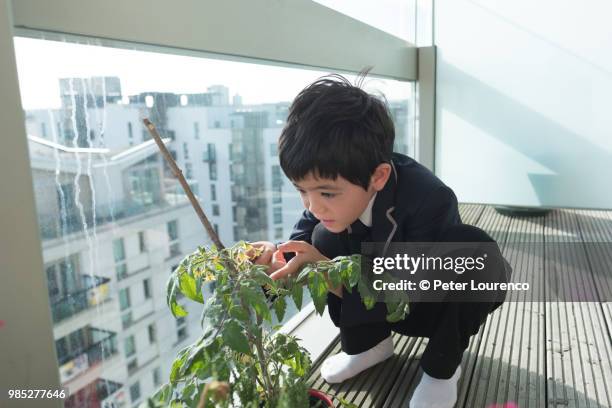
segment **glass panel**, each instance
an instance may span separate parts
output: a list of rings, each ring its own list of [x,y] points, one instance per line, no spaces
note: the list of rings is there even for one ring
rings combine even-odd
[[[415,16],[416,12],[415,7],[417,0],[379,0],[375,1],[367,0],[312,0],[327,7],[393,35],[406,40],[414,44],[415,31],[416,27],[415,20]]]
[[[185,153],[190,157],[192,187],[202,193],[202,203],[213,199],[219,207],[214,226],[227,247],[239,240],[286,240],[303,209],[300,197],[280,169],[275,147],[286,119],[288,106],[300,90],[326,72],[234,62],[16,37],[15,42],[41,236],[62,382],[75,397],[65,404],[76,407],[92,393],[108,406],[130,407],[134,397],[143,398],[156,390],[150,378],[153,367],[159,367],[162,382],[167,381],[172,362],[179,349],[199,336],[200,308],[181,298],[190,315],[175,322],[165,304],[165,283],[171,265],[176,266],[186,254],[210,242],[188,201],[142,124],[142,117],[149,117],[168,140],[168,147],[182,169],[186,170]],[[365,82],[366,90],[385,93],[396,123],[396,150],[410,154],[414,151],[413,84],[372,78]],[[139,362],[118,351],[118,341],[130,352],[136,348]],[[163,332],[169,341],[148,341]],[[285,320],[296,314],[290,301]],[[236,181],[229,182],[231,168]]]

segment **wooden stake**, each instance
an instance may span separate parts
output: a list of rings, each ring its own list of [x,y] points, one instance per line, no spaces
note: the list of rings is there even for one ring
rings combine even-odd
[[[143,121],[145,126],[155,141],[164,157],[170,166],[171,169],[181,185],[210,238],[216,246],[219,251],[225,248],[201,207],[184,177],[182,172],[178,166],[163,142],[154,124],[146,117]]]

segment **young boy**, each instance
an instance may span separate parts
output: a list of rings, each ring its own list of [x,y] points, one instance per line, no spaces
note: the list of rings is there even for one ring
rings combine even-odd
[[[463,235],[474,231],[461,224],[456,197],[452,190],[427,169],[407,156],[393,152],[394,126],[386,104],[338,75],[331,75],[315,82],[304,89],[292,103],[286,125],[279,139],[279,156],[282,169],[298,190],[305,208],[288,241],[277,246],[270,242],[253,243],[266,249],[255,263],[270,265],[271,278],[276,279],[296,273],[303,264],[360,252],[360,242],[433,242],[441,240],[472,240]],[[340,328],[342,352],[327,359],[321,367],[321,376],[330,383],[341,382],[394,355],[391,331],[408,335],[429,337],[429,341],[420,361],[424,374],[410,401],[410,408],[431,407],[453,407],[457,397],[457,382],[461,373],[460,361],[471,335],[475,334],[495,305],[482,303],[422,303],[410,305],[410,312],[405,320],[393,324],[386,322],[386,306],[379,302],[373,310],[366,310],[356,289],[351,294],[343,287],[329,287],[328,310],[335,325]],[[284,254],[287,262],[279,261],[278,254]]]

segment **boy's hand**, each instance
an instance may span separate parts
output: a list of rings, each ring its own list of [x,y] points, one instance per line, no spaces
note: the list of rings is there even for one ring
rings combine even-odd
[[[275,244],[271,242],[265,241],[257,241],[250,244],[255,248],[261,248],[263,249],[262,253],[258,257],[253,260],[255,264],[270,266],[266,272],[267,274],[271,274],[286,264],[284,257],[276,255],[278,252]],[[247,254],[251,260],[254,256],[253,251],[248,251]]]
[[[303,264],[313,262],[330,259],[320,253],[315,247],[304,241],[288,241],[279,245],[275,257],[284,260],[283,252],[294,252],[296,254],[290,261],[270,275],[272,279],[277,280],[296,273]]]

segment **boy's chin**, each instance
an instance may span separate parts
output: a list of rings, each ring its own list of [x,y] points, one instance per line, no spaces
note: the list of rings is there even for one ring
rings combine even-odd
[[[340,233],[346,229],[346,226],[334,225],[325,225],[324,223],[324,227],[330,232],[338,234],[339,233]]]

